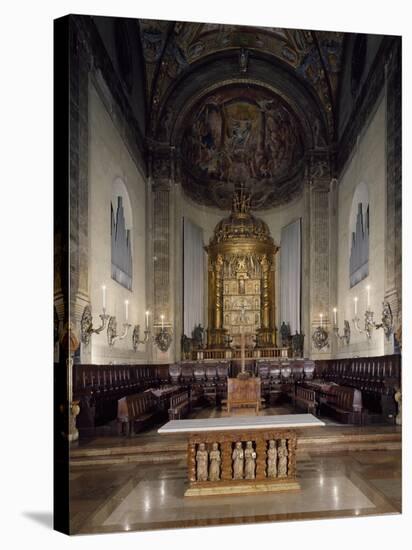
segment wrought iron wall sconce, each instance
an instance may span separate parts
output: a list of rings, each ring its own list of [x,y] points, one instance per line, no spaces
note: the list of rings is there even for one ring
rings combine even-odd
[[[373,318],[374,312],[368,309],[364,312],[364,328],[362,329],[359,324],[360,318],[356,315],[353,319],[353,323],[357,331],[361,334],[365,334],[368,340],[370,340],[372,335],[372,330],[374,326]]]
[[[108,324],[107,333],[107,337],[109,346],[113,346],[116,341],[124,339],[127,335],[131,324],[127,323],[123,323],[124,330],[123,334],[119,335],[117,333],[117,322],[115,316],[110,316]]]
[[[150,340],[150,330],[147,328],[144,332],[144,339],[140,341],[140,325],[135,325],[133,331],[132,336],[132,340],[133,350],[136,352],[138,349],[139,345],[143,345],[147,344]]]
[[[344,330],[342,335],[339,334],[339,328],[336,324],[333,328],[333,331],[336,338],[340,343],[345,345],[349,345],[350,341],[351,333],[350,325],[348,320],[344,320]]]
[[[386,300],[382,304],[383,308],[382,313],[382,323],[374,328],[383,328],[383,330],[388,341],[394,329],[393,322],[393,316],[390,305]]]
[[[374,312],[368,308],[365,312],[364,317],[364,329],[360,329],[359,322],[360,320],[358,316],[354,316],[353,322],[355,327],[360,334],[366,334],[367,338],[371,339],[373,329],[378,329],[383,328],[386,338],[389,339],[393,331],[393,317],[390,305],[387,301],[384,301],[383,304],[381,323],[377,323],[373,321],[374,316]]]
[[[104,307],[103,309],[103,313],[99,316],[101,320],[101,325],[95,329],[93,326],[93,321],[90,306],[87,305],[84,309],[82,316],[81,323],[81,340],[83,344],[87,345],[90,343],[91,335],[94,334],[98,334],[103,331],[109,318],[108,313],[107,315]]]

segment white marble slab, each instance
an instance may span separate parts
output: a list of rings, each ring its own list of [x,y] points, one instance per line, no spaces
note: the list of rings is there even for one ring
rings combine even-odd
[[[183,420],[174,420],[170,421],[157,430],[159,434],[185,433],[219,431],[225,431],[251,429],[292,428],[322,426],[326,424],[311,414],[292,414],[290,415],[254,416],[222,417],[218,418]]]

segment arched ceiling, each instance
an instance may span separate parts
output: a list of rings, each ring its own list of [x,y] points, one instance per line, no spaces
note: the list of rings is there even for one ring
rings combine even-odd
[[[140,36],[146,67],[146,91],[149,108],[148,137],[151,143],[167,144],[175,147],[181,162],[182,183],[186,193],[198,202],[227,209],[234,185],[241,179],[252,191],[253,208],[265,208],[286,202],[298,193],[302,185],[304,166],[303,159],[312,149],[329,150],[333,147],[336,131],[335,108],[337,100],[344,34],[336,32],[298,30],[263,27],[139,20]]]

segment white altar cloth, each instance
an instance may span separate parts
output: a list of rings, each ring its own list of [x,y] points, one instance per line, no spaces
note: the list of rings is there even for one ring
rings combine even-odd
[[[250,416],[224,417],[219,418],[184,420],[173,420],[168,422],[157,430],[159,434],[185,433],[192,433],[216,431],[223,431],[257,429],[297,428],[304,427],[323,426],[326,424],[311,414],[290,414],[292,415]]]

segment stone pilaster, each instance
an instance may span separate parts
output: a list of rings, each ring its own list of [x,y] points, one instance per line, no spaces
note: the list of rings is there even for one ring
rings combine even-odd
[[[308,177],[309,192],[308,196],[309,208],[309,245],[310,251],[309,266],[309,278],[310,282],[309,297],[309,330],[306,335],[307,344],[311,358],[327,358],[331,356],[331,345],[332,339],[330,319],[331,306],[330,295],[330,267],[331,263],[330,236],[330,193],[331,175],[329,154],[316,152],[312,154],[310,160]],[[313,332],[320,323],[320,313],[323,313],[323,328],[329,331],[329,345],[320,350],[314,346],[312,339]]]
[[[70,63],[70,137],[69,190],[70,239],[69,252],[70,304],[70,320],[80,334],[80,322],[85,306],[90,304],[88,285],[88,146],[88,109],[89,57],[78,34],[73,30],[71,43],[72,51]],[[90,347],[82,344],[80,349],[82,362],[88,362],[90,358]]]
[[[395,332],[401,322],[402,298],[402,169],[401,149],[402,145],[401,78],[401,44],[399,39],[394,45],[385,64],[386,100],[386,183],[387,187],[386,200],[385,270],[385,301],[389,302],[394,319],[394,326]],[[394,352],[393,334],[388,342],[385,338],[385,353],[389,354]]]
[[[170,149],[165,150],[160,147],[152,152],[151,164],[152,182],[152,207],[153,263],[153,328],[154,336],[160,328],[162,323],[161,319],[164,315],[164,326],[173,332],[177,329],[174,325],[174,300],[172,291],[174,278],[173,271],[174,267],[173,252],[173,238],[175,227],[174,213],[175,203],[173,184],[173,159],[170,154]],[[174,337],[167,352],[160,351],[154,342],[153,346],[153,358],[155,362],[174,362],[175,350]]]
[[[330,316],[330,323],[329,328],[330,349],[331,353],[334,357],[339,350],[339,344],[333,332],[333,307],[337,307],[338,299],[338,286],[337,271],[338,259],[337,257],[338,243],[338,182],[337,178],[332,178],[330,186],[329,201],[329,230],[330,236],[329,251],[330,249],[329,277]],[[340,316],[340,327],[338,322],[338,327],[341,335],[343,332],[343,319],[341,314]]]

